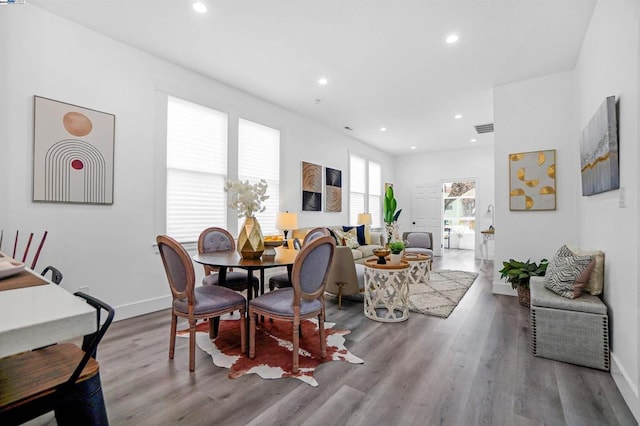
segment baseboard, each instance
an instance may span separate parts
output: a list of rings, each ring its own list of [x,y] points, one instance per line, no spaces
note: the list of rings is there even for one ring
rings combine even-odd
[[[170,308],[172,303],[172,295],[167,295],[153,299],[149,299],[129,304],[122,305],[114,307],[116,312],[114,321],[118,321],[154,312],[161,310]]]
[[[512,288],[510,283],[498,282],[493,282],[493,294],[496,294],[512,296],[517,296],[517,290]]]
[[[614,353],[610,352],[611,362],[611,374],[623,398],[637,421],[640,423],[640,402],[638,388],[626,371],[619,363]]]

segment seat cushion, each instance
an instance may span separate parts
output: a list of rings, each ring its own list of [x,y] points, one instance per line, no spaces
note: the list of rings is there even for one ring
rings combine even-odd
[[[247,288],[247,272],[243,271],[227,271],[225,279],[224,287],[226,287],[235,290],[243,290]],[[203,286],[215,285],[218,286],[219,284],[219,277],[218,273],[205,276],[202,281]],[[259,280],[257,277],[253,277],[253,285],[255,286],[259,284]]]
[[[413,247],[409,247],[405,248],[405,253],[416,253],[425,254],[430,256],[433,257],[433,250],[425,248]]]
[[[355,267],[358,285],[359,289],[363,291],[365,287],[364,280],[365,270],[365,266],[361,264],[356,264]]]
[[[267,314],[271,313],[275,315],[293,318],[293,309],[292,305],[293,295],[293,288],[288,288],[269,292],[250,301],[250,305]],[[300,311],[303,316],[312,314],[321,310],[321,301],[317,300],[307,301],[301,300]]]
[[[544,284],[544,279],[540,277],[532,277],[530,281],[530,287],[531,305],[533,306],[588,313],[604,315],[607,313],[607,307],[599,297],[584,293],[579,298],[573,299],[569,299],[561,296],[546,288]]]
[[[195,306],[194,313],[197,315],[226,310],[227,309],[238,308],[246,306],[246,299],[240,294],[230,289],[215,285],[207,285],[209,286],[196,287],[194,292],[195,298]],[[177,299],[173,301],[173,306],[175,310],[184,314],[188,314],[188,304],[186,299]]]

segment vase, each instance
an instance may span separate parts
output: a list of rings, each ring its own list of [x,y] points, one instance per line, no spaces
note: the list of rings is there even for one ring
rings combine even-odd
[[[402,257],[402,253],[395,254],[393,253],[391,254],[390,255],[390,261],[389,263],[393,265],[398,265],[401,263]]]
[[[265,249],[264,240],[259,223],[255,217],[251,216],[245,218],[245,221],[239,232],[237,249],[243,258],[252,259],[260,258]]]
[[[519,284],[517,288],[518,298],[520,305],[526,307],[530,307],[530,289]]]

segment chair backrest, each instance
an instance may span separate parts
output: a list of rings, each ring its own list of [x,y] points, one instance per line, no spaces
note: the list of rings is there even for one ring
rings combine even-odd
[[[432,242],[431,233],[427,232],[407,232],[409,233],[404,233],[403,238],[407,243],[407,247],[416,247],[429,249],[433,249]]]
[[[167,277],[172,294],[174,299],[188,299],[189,306],[193,306],[193,294],[195,283],[195,274],[192,262],[186,250],[177,241],[170,237],[165,235],[159,235],[156,239]]]
[[[48,272],[51,272],[51,281],[56,284],[59,285],[63,279],[63,275],[60,270],[52,266],[48,266],[41,272],[41,276],[46,276]]]
[[[330,232],[327,228],[319,227],[313,229],[307,233],[303,241],[303,246],[307,245],[309,242],[313,241],[318,238],[325,236],[330,236]]]
[[[294,249],[299,250],[300,250],[302,246],[299,239],[294,237],[293,242]]]
[[[45,231],[39,244],[31,263],[30,268],[35,269],[39,256],[49,231]],[[22,257],[20,262],[26,263],[26,262],[34,235],[34,232],[30,233],[26,242]],[[17,260],[18,250],[19,234],[19,230],[16,230],[16,232],[13,246],[12,257]],[[0,230],[0,252],[2,248],[4,236],[4,230]],[[9,252],[4,252],[7,254]]]
[[[310,300],[316,299],[323,296],[329,269],[331,265],[335,249],[335,240],[329,236],[323,236],[314,240],[303,246],[294,263],[292,273],[292,284],[294,292],[294,298],[293,302],[294,306],[299,305],[301,299]]]
[[[232,235],[225,229],[218,227],[210,227],[201,232],[198,241],[198,253],[208,253],[222,251],[232,251],[236,249],[235,241]],[[219,269],[205,265],[204,265],[205,274],[208,275],[218,270]]]

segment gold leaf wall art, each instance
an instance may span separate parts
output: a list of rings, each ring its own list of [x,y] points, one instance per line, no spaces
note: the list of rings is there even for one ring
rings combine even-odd
[[[551,150],[538,151],[509,154],[509,170],[510,184],[509,188],[510,210],[515,211],[556,210],[556,150]]]

